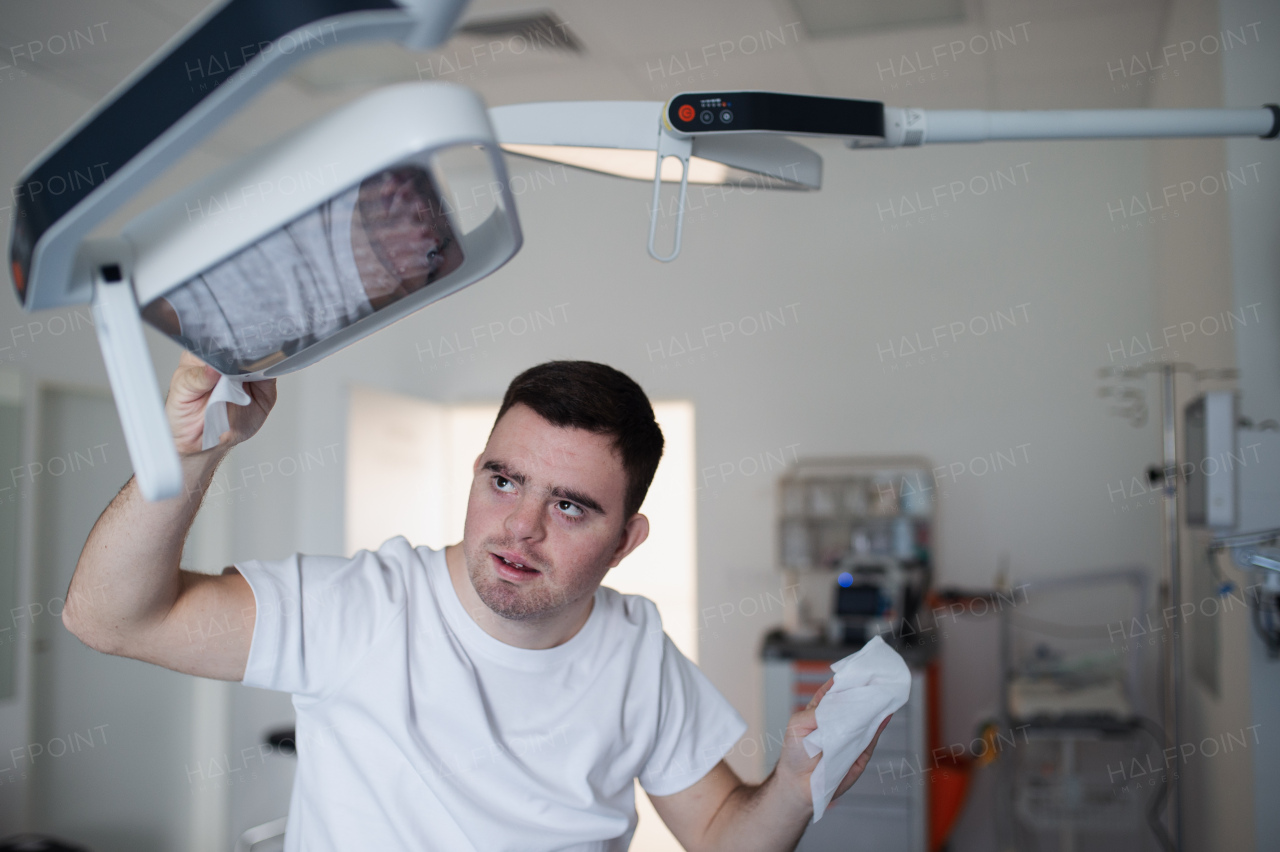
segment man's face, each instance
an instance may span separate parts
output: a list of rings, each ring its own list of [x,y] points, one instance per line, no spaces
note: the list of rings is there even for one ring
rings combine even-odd
[[[556,616],[594,593],[606,573],[644,539],[648,527],[642,516],[623,518],[626,474],[610,438],[579,429],[555,427],[525,405],[515,405],[500,418],[475,466],[465,522],[464,551],[469,578],[480,599],[499,616],[514,620],[533,620]]]

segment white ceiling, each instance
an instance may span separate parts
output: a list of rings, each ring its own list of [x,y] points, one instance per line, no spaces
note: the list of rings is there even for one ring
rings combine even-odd
[[[500,53],[479,40],[460,38],[427,55],[385,45],[354,46],[326,53],[267,94],[210,142],[206,153],[222,160],[383,82],[429,78],[458,81],[475,89],[491,104],[554,99],[663,99],[683,90],[758,88],[875,99],[902,106],[996,109],[1142,106],[1146,88],[1118,89],[1109,78],[1108,64],[1161,47],[1169,0],[967,0],[968,20],[964,25],[883,30],[852,37],[813,39],[806,35],[790,0],[648,0],[644,3],[594,0],[475,0],[463,20],[549,10],[559,16],[587,47],[578,55],[537,48],[514,54],[520,43],[507,41]],[[94,34],[95,43],[54,56],[47,49],[35,60],[0,56],[14,66],[90,103],[101,98],[202,10],[203,0],[51,0],[19,3],[9,0],[0,23],[0,45],[58,44],[55,36],[73,31]],[[1000,49],[974,55],[996,30],[1004,32]],[[967,46],[954,57],[949,46],[959,41]],[[913,65],[935,65],[914,76]]]

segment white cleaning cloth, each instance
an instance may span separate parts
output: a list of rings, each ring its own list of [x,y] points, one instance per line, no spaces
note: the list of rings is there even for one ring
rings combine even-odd
[[[243,388],[243,380],[222,375],[211,392],[206,408],[202,446],[203,451],[218,445],[220,436],[230,428],[227,404],[246,405],[252,401],[250,396]]]
[[[817,728],[803,739],[803,745],[810,758],[822,752],[822,757],[811,775],[811,791],[813,802],[813,823],[821,818],[841,782],[859,756],[867,748],[883,720],[904,705],[910,694],[911,674],[901,656],[876,636],[857,652],[833,664],[834,682],[816,708]]]

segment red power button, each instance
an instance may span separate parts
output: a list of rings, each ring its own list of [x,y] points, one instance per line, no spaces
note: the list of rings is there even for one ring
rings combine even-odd
[[[680,120],[686,122],[691,122],[695,118],[696,112],[695,108],[691,104],[686,104],[679,107],[677,114]]]

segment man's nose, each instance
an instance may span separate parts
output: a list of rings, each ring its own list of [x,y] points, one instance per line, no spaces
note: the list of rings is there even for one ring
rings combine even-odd
[[[507,517],[506,522],[507,529],[511,534],[520,539],[540,539],[543,532],[544,515],[542,509],[542,501],[531,495],[522,495]]]

